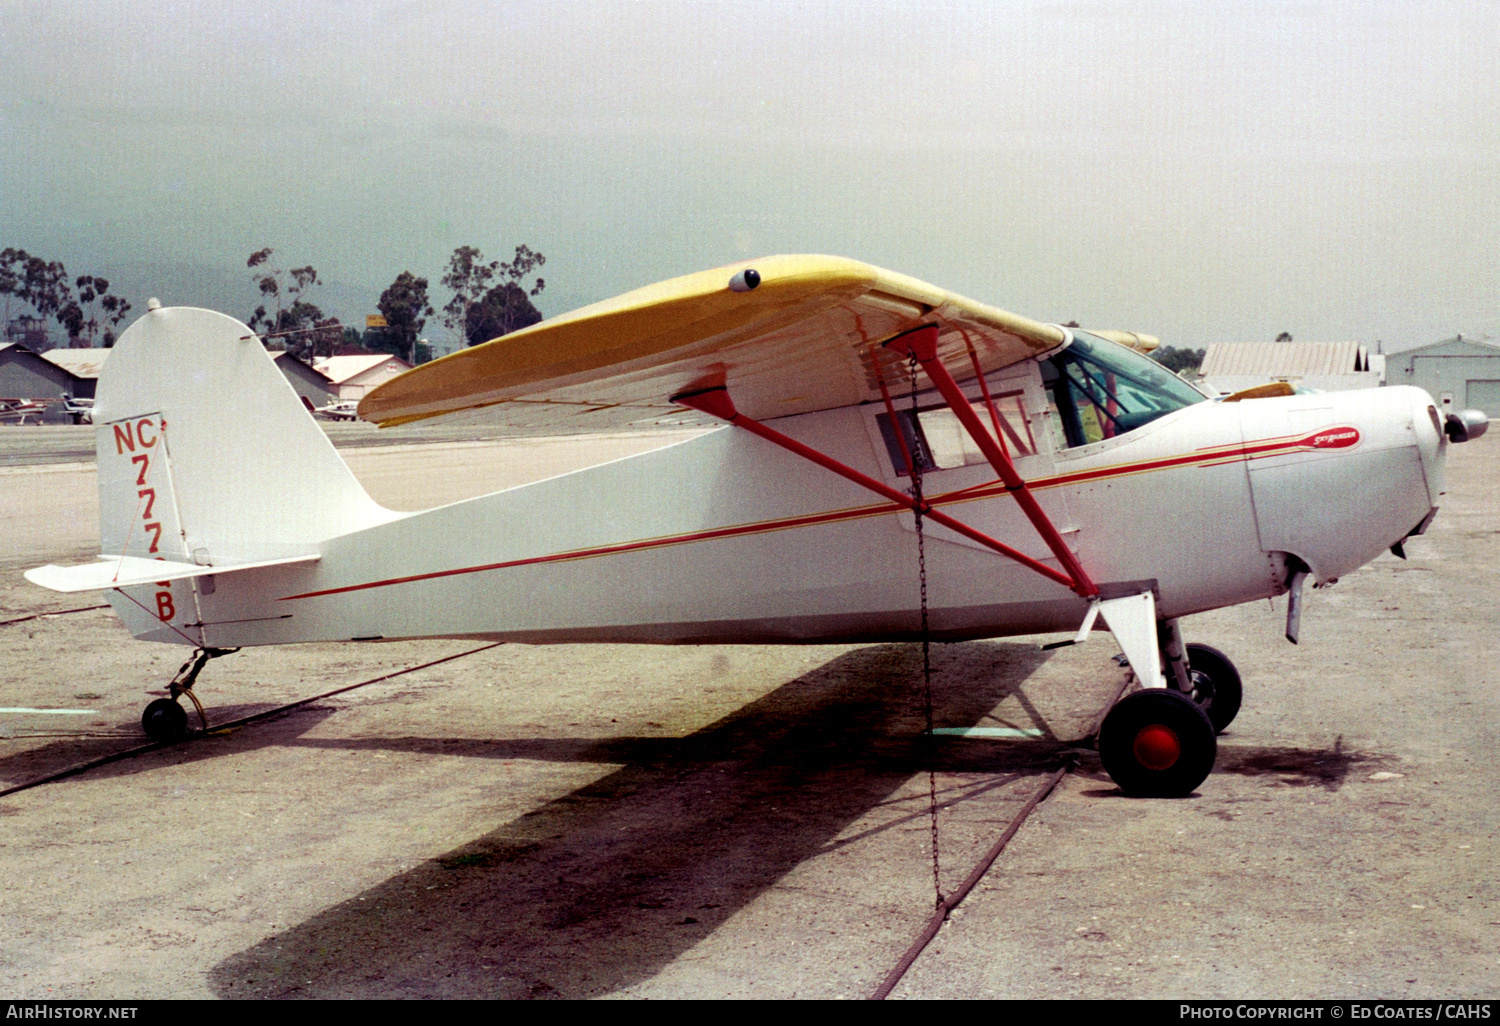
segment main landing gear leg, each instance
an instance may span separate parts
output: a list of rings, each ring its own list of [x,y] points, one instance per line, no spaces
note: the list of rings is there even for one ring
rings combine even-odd
[[[1231,661],[1219,650],[1203,644],[1183,644],[1178,620],[1162,621],[1159,627],[1163,660],[1169,668],[1167,686],[1188,696],[1208,715],[1216,734],[1222,734],[1238,713],[1242,700],[1242,686],[1240,676]]]
[[[208,726],[204,707],[192,689],[197,677],[209,660],[236,652],[238,648],[218,649],[205,647],[196,649],[191,657],[185,662],[169,685],[170,698],[157,699],[148,704],[142,714],[142,727],[148,737],[156,743],[173,743],[184,739],[188,732],[186,714],[178,701],[184,694],[190,699],[197,711],[203,732],[207,732]]]
[[[1191,680],[1188,667],[1183,665],[1179,635],[1176,662],[1166,641],[1175,635],[1175,622],[1159,635],[1152,593],[1101,600],[1101,610],[1144,690],[1126,696],[1111,709],[1099,729],[1098,748],[1106,771],[1128,795],[1147,797],[1186,797],[1205,780],[1216,760],[1216,731],[1207,713],[1181,687],[1184,676]],[[1161,656],[1165,655],[1168,673],[1164,675]]]

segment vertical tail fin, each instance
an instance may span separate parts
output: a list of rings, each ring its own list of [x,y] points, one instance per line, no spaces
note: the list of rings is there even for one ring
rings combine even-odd
[[[121,336],[99,381],[95,407],[102,554],[212,565],[268,560],[315,552],[321,541],[401,517],[369,498],[252,331],[232,318],[198,308],[163,308],[144,315]],[[194,581],[174,581],[170,585],[129,587],[115,604],[136,636],[194,643]]]
[[[159,554],[189,562],[268,559],[308,552],[320,541],[398,517],[369,498],[252,331],[234,319],[205,309],[173,308],[151,311],[130,327],[115,346],[99,383],[95,412],[100,481],[102,552],[143,556],[142,543],[154,541]],[[140,523],[146,481],[156,485],[156,516],[141,521],[161,523],[160,539],[145,539]]]

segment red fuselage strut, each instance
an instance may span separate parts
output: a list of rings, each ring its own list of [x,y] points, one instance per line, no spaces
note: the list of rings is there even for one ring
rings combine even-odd
[[[1082,592],[1072,578],[1016,550],[933,508],[925,501],[921,502],[738,412],[725,387],[719,386],[701,391],[674,396],[671,401],[726,421],[853,482],[1001,554],[1058,583],[1071,588],[1087,598],[1096,592]]]
[[[1047,545],[1068,573],[1067,583],[1080,597],[1091,598],[1098,595],[1099,591],[1030,491],[1003,448],[984,427],[957,383],[937,356],[938,325],[926,325],[898,336],[885,343],[885,347],[902,355],[912,357],[920,364],[947,404],[973,439]]]

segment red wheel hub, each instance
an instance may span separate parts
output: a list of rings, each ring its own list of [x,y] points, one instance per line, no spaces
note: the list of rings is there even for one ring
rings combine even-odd
[[[1164,771],[1175,765],[1181,755],[1181,744],[1176,732],[1164,724],[1150,724],[1140,729],[1133,743],[1133,753],[1140,764],[1147,769],[1155,771]]]

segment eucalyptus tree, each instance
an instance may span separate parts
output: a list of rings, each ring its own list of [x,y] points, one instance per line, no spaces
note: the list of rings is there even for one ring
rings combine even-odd
[[[264,338],[279,336],[285,339],[288,347],[295,350],[317,349],[324,334],[331,338],[341,336],[341,332],[323,331],[327,327],[331,327],[322,310],[306,298],[308,291],[322,283],[315,268],[309,265],[284,271],[272,264],[273,248],[267,247],[251,254],[246,265],[252,271],[251,280],[264,299],[275,304],[274,312],[268,308],[267,302],[257,306],[247,324]],[[313,334],[314,340],[298,338],[303,334]]]
[[[0,252],[0,292],[5,295],[5,323],[7,330],[11,322],[11,300],[16,299],[30,307],[41,322],[55,318],[70,336],[77,333],[82,323],[82,312],[73,296],[66,269],[61,261],[48,261],[28,253],[24,249],[8,248]]]
[[[77,299],[81,307],[80,312],[83,316],[80,333],[86,337],[92,347],[102,328],[104,348],[112,347],[116,337],[113,330],[124,318],[133,307],[122,296],[109,294],[110,284],[107,279],[97,276],[83,275],[76,279],[75,284],[78,290]]]
[[[427,318],[435,313],[428,297],[428,279],[416,276],[404,270],[382,294],[376,306],[387,320],[384,337],[394,348],[394,352],[405,357],[414,367],[418,362],[418,340]]]
[[[537,275],[528,290],[525,280],[545,264],[545,256],[525,245],[517,246],[513,261],[494,264],[497,283],[482,294],[468,309],[463,339],[467,345],[476,345],[538,322],[543,316],[530,300],[545,289],[545,280]]]
[[[455,249],[440,283],[454,294],[444,308],[443,322],[465,345],[469,344],[471,312],[478,306],[499,269],[499,261],[484,262],[483,253],[476,247],[464,245]]]

